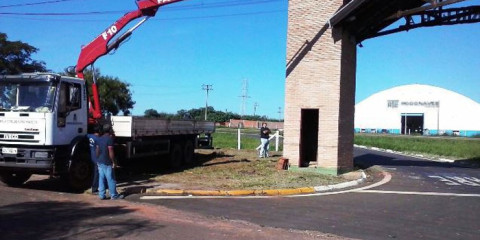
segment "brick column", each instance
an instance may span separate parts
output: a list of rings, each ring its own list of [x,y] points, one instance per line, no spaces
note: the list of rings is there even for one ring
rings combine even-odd
[[[318,109],[319,114],[318,118],[317,167],[336,174],[353,169],[353,131],[355,88],[356,54],[356,43],[349,33],[337,28],[331,29],[328,24],[328,20],[343,4],[343,0],[290,0],[289,5],[287,51],[287,70],[285,104],[285,122],[284,157],[290,159],[290,163],[295,166],[300,166],[300,149],[301,115],[302,109]],[[316,144],[308,142],[304,144]]]

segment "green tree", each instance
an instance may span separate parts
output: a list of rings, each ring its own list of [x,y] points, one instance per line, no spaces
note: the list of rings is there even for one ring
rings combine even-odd
[[[117,115],[121,111],[125,115],[130,115],[130,109],[132,109],[135,103],[132,99],[132,94],[129,88],[131,85],[128,83],[121,81],[118,77],[114,77],[106,75],[102,75],[99,69],[95,69],[95,74],[97,81],[97,85],[100,98],[100,103],[101,109],[104,114],[108,114]],[[89,91],[91,94],[91,85],[93,82],[93,75],[91,70],[85,70],[84,75],[89,87]],[[70,76],[76,75],[73,69],[65,69],[65,73]]]
[[[153,109],[147,109],[146,111],[145,109],[144,115],[145,117],[152,118],[159,117],[160,115],[157,110]]]
[[[149,109],[144,112],[145,117],[156,117],[172,119],[179,119],[200,120],[204,120],[205,108],[195,108],[187,110],[184,109],[178,110],[176,114],[159,113],[156,109]],[[219,111],[216,111],[213,107],[209,106],[208,109],[208,113],[207,120],[217,122],[227,122],[231,119],[240,119],[258,121],[267,121],[278,122],[278,119],[271,119],[264,115],[262,116],[244,115],[243,117],[236,113]]]
[[[8,35],[0,32],[0,74],[13,74],[35,72],[44,72],[48,71],[43,61],[37,61],[32,59],[30,56],[40,50],[26,43],[19,41],[8,41]]]
[[[173,114],[171,114],[163,112],[158,112],[157,110],[153,109],[148,109],[144,111],[144,116],[148,118],[155,118],[170,119],[174,119],[177,117]]]
[[[231,119],[240,119],[240,116],[241,115],[230,112],[216,111],[213,112],[208,114],[208,119],[209,121],[222,122],[226,122],[230,120]]]

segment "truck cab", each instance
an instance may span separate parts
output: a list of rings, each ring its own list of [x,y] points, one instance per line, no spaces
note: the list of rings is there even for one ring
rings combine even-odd
[[[68,171],[71,166],[75,148],[84,143],[87,132],[88,117],[87,94],[84,80],[76,78],[61,76],[57,74],[43,73],[0,76],[0,180],[10,185],[20,184],[28,180],[32,173],[44,173],[52,175],[58,175]]]

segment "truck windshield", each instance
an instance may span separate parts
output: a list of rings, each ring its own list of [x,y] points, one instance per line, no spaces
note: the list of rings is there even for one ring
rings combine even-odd
[[[51,82],[0,82],[0,111],[11,111],[34,112],[52,112],[54,103],[56,89],[56,85]]]

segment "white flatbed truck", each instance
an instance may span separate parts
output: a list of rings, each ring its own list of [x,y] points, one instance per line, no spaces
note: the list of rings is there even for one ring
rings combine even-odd
[[[24,183],[33,173],[64,177],[73,189],[86,189],[91,183],[91,177],[94,167],[90,159],[88,142],[86,136],[89,128],[88,105],[85,81],[81,79],[45,73],[0,76],[0,180],[9,185],[18,185]],[[136,161],[144,157],[161,156],[158,161],[167,161],[171,167],[178,167],[193,160],[195,147],[211,147],[212,142],[211,135],[215,130],[214,122],[187,120],[172,120],[127,116],[112,116],[110,120],[104,118],[103,122],[109,122],[112,126],[115,136],[115,150],[120,164],[129,161]]]

